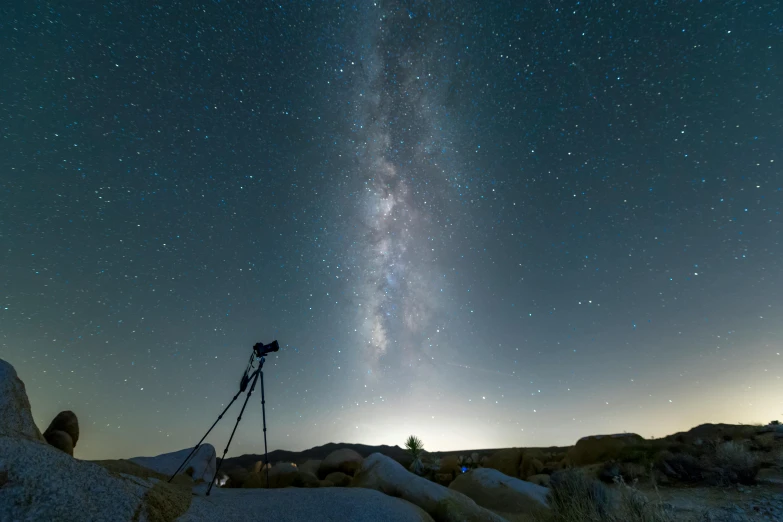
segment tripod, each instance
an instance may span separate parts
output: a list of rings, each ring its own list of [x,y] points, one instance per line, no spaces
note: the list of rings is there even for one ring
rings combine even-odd
[[[269,472],[267,448],[267,431],[265,417],[265,402],[263,378],[263,367],[265,360],[264,356],[273,351],[278,351],[279,346],[276,340],[268,345],[257,343],[254,347],[247,366],[240,382],[240,388],[227,406],[220,414],[217,419],[170,478],[168,482],[170,483],[200,447],[205,439],[240,395],[246,391],[248,384],[253,380],[222,456],[217,464],[215,472],[206,492],[206,496],[209,496],[218,474],[234,436],[247,404],[260,376],[261,386],[261,395],[264,442],[264,465],[266,472],[267,489],[269,486]],[[253,370],[254,360],[259,362],[258,368]]]

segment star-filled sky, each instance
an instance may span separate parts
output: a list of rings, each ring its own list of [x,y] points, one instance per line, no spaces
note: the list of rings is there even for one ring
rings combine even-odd
[[[176,450],[195,444],[236,392],[253,344],[278,339],[282,349],[267,359],[264,374],[270,449],[299,450],[329,442],[400,444],[413,433],[431,450],[572,444],[583,435],[629,431],[658,437],[705,422],[764,422],[783,417],[783,187],[783,11],[778,1],[704,1],[368,2],[219,0],[202,2],[5,2],[0,11],[0,357],[13,363],[26,385],[36,420],[42,430],[59,410],[75,410],[83,430],[75,455],[82,458],[124,458]],[[228,455],[262,452],[260,392],[256,388]],[[240,408],[236,403],[208,439],[221,453]]]

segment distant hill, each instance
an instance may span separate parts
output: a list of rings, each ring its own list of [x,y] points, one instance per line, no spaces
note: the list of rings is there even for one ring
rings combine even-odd
[[[407,467],[412,462],[406,451],[402,447],[385,445],[375,446],[347,443],[329,443],[299,452],[280,450],[276,450],[269,453],[269,461],[273,464],[277,462],[292,462],[298,464],[302,464],[308,460],[322,460],[332,452],[339,449],[346,448],[352,449],[364,457],[377,452],[392,458]],[[698,438],[706,440],[741,438],[747,434],[748,430],[754,431],[754,426],[726,424],[703,424],[685,432],[679,432],[663,438],[664,440],[679,441],[692,441]],[[222,466],[223,471],[239,468],[250,469],[259,461],[263,461],[263,454],[248,454],[226,459]],[[442,457],[453,455],[459,456],[463,455],[468,456],[476,452],[481,457],[492,455],[503,447],[493,449],[485,449],[450,451],[434,451],[430,452],[433,456]],[[525,449],[536,449],[550,453],[563,453],[573,446],[564,447],[541,447]]]
[[[375,446],[347,443],[329,443],[324,445],[315,447],[299,452],[283,450],[276,450],[269,452],[268,457],[270,463],[283,462],[292,462],[298,464],[302,464],[308,460],[322,460],[332,452],[339,449],[348,448],[355,451],[365,458],[373,453],[380,453],[401,463],[406,467],[410,465],[411,459],[405,450],[398,446],[391,446],[385,445]],[[239,468],[250,469],[258,462],[264,459],[263,454],[246,454],[237,457],[227,458],[220,468],[226,471]],[[434,451],[430,454],[439,457],[454,455],[470,455],[477,452],[481,457],[490,456],[502,448],[492,449],[464,450],[454,451]],[[568,448],[550,447],[552,448],[539,448],[545,451],[563,451]]]
[[[275,450],[268,453],[269,462],[273,464],[277,462],[292,462],[300,465],[308,460],[322,460],[335,450],[346,448],[352,449],[365,458],[373,453],[380,453],[394,459],[406,466],[410,464],[411,460],[406,451],[398,446],[390,446],[386,445],[374,446],[346,443],[329,443],[324,445],[315,447],[299,452],[283,450]],[[246,454],[237,457],[227,458],[221,467],[224,471],[238,468],[249,469],[256,463],[263,460],[263,454]]]

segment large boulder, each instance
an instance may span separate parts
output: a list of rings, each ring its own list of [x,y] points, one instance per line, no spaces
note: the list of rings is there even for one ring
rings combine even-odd
[[[489,457],[484,465],[485,468],[491,468],[497,470],[506,475],[512,477],[518,477],[520,465],[523,457],[523,450],[519,448],[509,448],[497,451]]]
[[[279,462],[270,468],[268,473],[269,477],[269,488],[279,488],[292,487],[300,472],[294,464],[286,462]],[[261,487],[266,487],[266,479],[265,472],[260,473],[264,485]]]
[[[526,481],[541,486],[548,488],[550,485],[550,475],[546,474],[538,474],[527,477]]]
[[[210,483],[214,475],[216,466],[216,453],[214,447],[210,444],[203,444],[181,468],[179,472],[190,476],[195,481],[202,480]],[[130,461],[153,470],[169,477],[176,471],[191,452],[192,447],[181,450],[152,457],[136,457],[129,459]]]
[[[229,489],[213,490],[210,497],[197,494],[193,496],[191,509],[176,522],[233,521],[265,520],[285,522],[300,521],[334,522],[357,521],[412,522],[432,522],[432,518],[419,508],[404,500],[390,497],[376,491],[357,488],[331,488],[305,489],[287,488],[289,489],[256,490]]]
[[[20,437],[41,442],[45,441],[33,420],[31,410],[24,383],[19,379],[13,366],[0,358],[0,436]]]
[[[461,475],[450,484],[449,488],[467,495],[479,505],[492,510],[507,513],[536,513],[548,507],[547,500],[548,489],[533,483],[510,477],[492,468],[480,468]]]
[[[462,472],[461,466],[457,456],[451,455],[450,456],[446,456],[440,459],[440,466],[438,472],[440,474],[450,474],[453,478]]]
[[[48,520],[65,522],[94,521],[152,521],[173,520],[187,510],[190,504],[191,488],[167,483],[159,477],[145,478],[122,472],[112,472],[101,465],[76,459],[49,445],[25,438],[0,436],[0,477],[5,477],[0,492],[0,520],[39,521]]]
[[[523,478],[542,473],[544,466],[542,462],[537,458],[535,453],[529,453],[525,452],[523,456],[517,477]]]
[[[323,479],[332,472],[341,472],[353,476],[357,470],[361,468],[363,459],[360,454],[353,450],[348,448],[344,448],[331,452],[321,463],[318,472],[318,478]]]
[[[352,478],[344,473],[340,472],[333,472],[326,476],[325,481],[331,482],[333,486],[340,487],[347,487],[351,485]]]
[[[79,429],[78,420],[75,414],[71,411],[61,411],[53,420],[45,431],[43,435],[46,441],[51,445],[73,456],[73,451],[79,439]]]
[[[439,522],[480,521],[503,522],[503,519],[494,513],[478,505],[467,496],[455,490],[444,487],[407,471],[400,463],[379,453],[375,453],[363,460],[362,466],[353,479],[351,486],[377,490],[391,496],[401,498],[418,506]]]
[[[311,459],[302,464],[298,465],[299,470],[301,471],[310,473],[316,476],[318,475],[318,471],[320,467],[322,460],[313,460]]]
[[[617,458],[621,450],[627,446],[644,443],[644,439],[640,436],[636,434],[625,434],[603,435],[599,435],[584,437],[578,440],[575,446],[568,451],[568,459],[571,464],[575,466],[583,466]]]
[[[316,476],[308,472],[303,472],[294,464],[286,462],[278,462],[268,470],[268,480],[269,488],[275,489],[293,487],[320,487],[320,482]],[[242,486],[244,488],[267,488],[267,471],[263,469],[249,473]]]

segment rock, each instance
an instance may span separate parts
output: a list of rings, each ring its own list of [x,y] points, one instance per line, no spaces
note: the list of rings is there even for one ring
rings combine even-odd
[[[249,474],[248,470],[241,468],[236,468],[230,470],[226,472],[228,479],[226,486],[230,488],[236,488],[243,487],[243,485],[248,478]]]
[[[547,461],[544,465],[544,473],[550,474],[563,468],[563,463],[560,461]]]
[[[214,475],[216,466],[216,453],[214,447],[210,444],[203,444],[193,455],[187,463],[181,468],[180,472],[188,475],[195,481],[202,480],[207,482],[211,481]],[[169,453],[165,453],[154,457],[135,457],[127,460],[153,470],[164,475],[169,476],[177,470],[190,453],[193,448],[187,448],[182,450]]]
[[[331,482],[334,486],[339,487],[349,487],[353,478],[341,472],[333,472],[326,476],[325,480]]]
[[[509,513],[533,513],[538,512],[548,507],[547,500],[548,489],[539,485],[507,476],[492,468],[480,468],[461,475],[450,484],[449,489],[461,492],[473,499],[477,504],[488,509]]]
[[[192,498],[191,509],[176,522],[233,521],[250,521],[260,520],[282,522],[314,521],[323,522],[363,521],[404,522],[432,522],[432,518],[419,508],[403,500],[390,497],[376,491],[358,488],[334,488],[302,489],[291,488],[269,490],[213,489],[210,498],[198,494]]]
[[[351,476],[353,476],[356,471],[361,468],[363,459],[360,454],[353,450],[348,448],[344,448],[331,452],[321,463],[318,472],[318,478],[322,479],[331,473],[339,471]]]
[[[191,495],[188,487],[170,484],[158,479],[146,479],[131,475],[110,472],[99,464],[77,460],[55,448],[26,438],[0,436],[0,474],[8,478],[0,490],[0,520],[55,520],[64,522],[89,520],[98,522],[128,520],[149,521],[172,520],[189,509]]]
[[[13,366],[0,358],[0,436],[20,437],[41,442],[46,442],[32,419],[31,409],[24,383],[19,379]]]
[[[506,475],[512,477],[518,477],[519,469],[523,456],[523,451],[518,448],[501,449],[490,456],[484,467],[497,470]]]
[[[271,467],[268,473],[269,479],[269,486],[272,488],[283,488],[293,486],[300,472],[296,466],[292,463],[280,462]],[[266,487],[266,472],[259,473],[263,483],[262,487]]]
[[[44,437],[47,438],[47,432],[58,430],[67,433],[72,440],[74,449],[75,448],[79,439],[79,427],[78,420],[74,412],[70,411],[62,411],[54,418],[44,433]]]
[[[539,474],[543,471],[544,467],[543,463],[537,458],[531,454],[525,453],[524,452],[517,476],[522,477]]]
[[[544,487],[549,488],[550,484],[550,475],[544,474],[538,474],[527,477],[526,481]]]
[[[453,473],[436,473],[434,476],[434,481],[440,485],[447,486],[453,481],[454,477]]]
[[[568,458],[571,463],[576,466],[581,466],[609,460],[617,458],[620,451],[626,446],[643,443],[644,439],[640,436],[636,434],[616,434],[612,435],[599,435],[580,438],[574,447],[569,450],[568,454]]]
[[[438,522],[455,521],[482,521],[503,522],[503,519],[494,513],[478,505],[468,497],[459,492],[432,482],[407,471],[402,465],[390,458],[375,452],[363,461],[362,466],[353,479],[352,486],[377,490],[394,497],[399,497],[420,507]]]
[[[295,464],[284,462],[278,462],[268,470],[268,483],[270,488],[275,489],[293,487],[320,487],[320,482],[316,476],[308,472],[301,471]],[[258,472],[251,472],[242,487],[245,488],[267,488],[267,473],[265,469]]]
[[[298,466],[299,470],[304,472],[308,472],[318,477],[318,472],[320,465],[322,461],[320,460],[309,460],[304,463]]]
[[[756,477],[757,482],[764,484],[769,484],[774,485],[783,486],[783,470],[781,470],[770,468],[766,468],[759,471]]]
[[[257,461],[253,466],[253,467],[252,471],[258,473],[264,471],[268,466],[271,470],[271,464],[266,464],[262,461]]]
[[[440,474],[448,474],[452,476],[452,479],[462,472],[462,470],[457,457],[452,455],[441,458],[440,462],[440,466],[438,472]]]
[[[241,484],[241,488],[248,489],[265,488],[267,479],[265,473],[263,476],[258,472],[248,472]],[[270,485],[271,483],[271,477],[270,479]]]
[[[73,456],[74,445],[73,440],[69,434],[63,431],[57,430],[53,430],[51,431],[47,430],[44,435],[46,442],[50,445],[66,453],[71,456]]]

